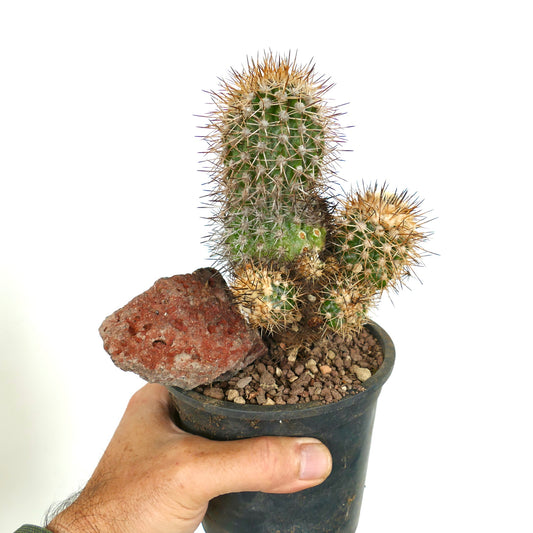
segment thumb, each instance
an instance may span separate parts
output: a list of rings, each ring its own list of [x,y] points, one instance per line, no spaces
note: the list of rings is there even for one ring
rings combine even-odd
[[[190,495],[196,497],[198,502],[205,502],[216,496],[230,492],[259,491],[273,493],[290,493],[305,489],[319,484],[327,478],[331,471],[332,461],[329,451],[320,441],[311,438],[279,437],[262,437],[233,441],[219,442],[197,437],[195,460],[190,463],[191,471],[184,474],[189,481],[195,480]]]

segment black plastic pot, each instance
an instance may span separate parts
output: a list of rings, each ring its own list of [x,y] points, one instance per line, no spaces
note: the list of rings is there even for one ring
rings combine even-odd
[[[232,440],[265,435],[280,436],[303,436],[319,438],[329,449],[333,458],[333,470],[327,480],[318,486],[294,494],[269,494],[258,492],[233,493],[217,497],[210,502],[203,524],[206,533],[353,533],[357,527],[362,499],[373,424],[378,396],[393,367],[395,355],[394,345],[386,332],[374,322],[366,326],[379,341],[384,351],[384,362],[378,371],[365,382],[365,391],[329,405],[314,403],[279,406],[238,405],[228,402],[211,399],[192,391],[185,391],[176,387],[168,387],[176,405],[179,426],[189,432],[216,440]]]

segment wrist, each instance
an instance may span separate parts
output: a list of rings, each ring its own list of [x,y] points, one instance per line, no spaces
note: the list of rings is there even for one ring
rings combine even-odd
[[[67,509],[56,516],[46,527],[51,533],[105,533],[94,524],[94,516],[91,516],[76,508],[72,509],[73,506]]]

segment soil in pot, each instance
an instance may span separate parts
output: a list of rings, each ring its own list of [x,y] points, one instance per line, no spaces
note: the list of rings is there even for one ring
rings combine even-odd
[[[359,335],[347,338],[332,334],[313,340],[306,341],[302,346],[292,347],[277,342],[271,337],[264,337],[269,349],[268,355],[262,357],[230,378],[215,383],[211,385],[198,387],[194,390],[214,399],[231,401],[237,404],[280,405],[314,402],[325,404],[333,403],[348,395],[355,394],[364,390],[364,382],[376,372],[383,362],[383,351],[378,341],[367,329],[363,329]]]

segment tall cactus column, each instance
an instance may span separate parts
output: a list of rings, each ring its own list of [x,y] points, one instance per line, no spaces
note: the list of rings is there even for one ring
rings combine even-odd
[[[243,311],[253,324],[272,330],[279,329],[299,321],[302,292],[296,273],[298,261],[307,262],[312,258],[316,261],[325,248],[330,216],[327,202],[321,197],[327,192],[327,181],[336,157],[337,140],[334,135],[336,111],[325,104],[323,94],[327,89],[323,82],[315,77],[311,67],[300,68],[292,60],[269,56],[262,62],[250,62],[244,73],[233,72],[231,82],[224,85],[223,90],[213,95],[217,106],[211,120],[212,134],[208,137],[213,158],[216,187],[213,193],[213,202],[216,208],[214,237],[215,243],[214,252],[233,269],[235,295]]]

